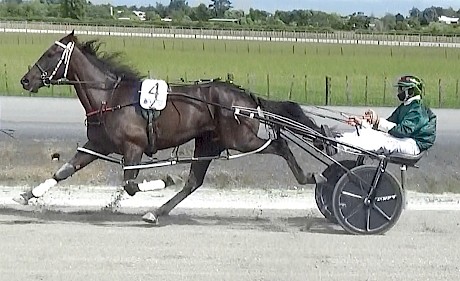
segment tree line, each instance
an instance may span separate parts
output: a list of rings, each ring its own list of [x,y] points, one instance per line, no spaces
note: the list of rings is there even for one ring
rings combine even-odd
[[[456,11],[452,8],[434,7],[429,7],[422,10],[415,7],[406,12],[402,11],[397,14],[387,14],[380,18],[358,12],[350,15],[342,15],[312,10],[277,11],[273,13],[252,8],[247,12],[233,8],[231,1],[227,0],[211,0],[208,5],[202,3],[194,7],[189,6],[186,0],[171,0],[168,6],[157,2],[155,6],[114,6],[107,4],[94,4],[86,0],[1,0],[0,5],[0,19],[7,20],[34,20],[47,21],[91,23],[113,25],[172,25],[206,27],[250,28],[288,30],[348,30],[382,32],[400,31],[405,32],[422,32],[436,34],[460,33],[460,28],[458,24],[448,25],[439,22],[439,16],[460,17],[460,10]],[[235,22],[208,22],[212,18],[227,19],[235,19]],[[141,11],[145,13],[145,20],[141,20],[133,11]],[[171,21],[164,22],[165,17]],[[125,19],[130,19],[128,24]]]

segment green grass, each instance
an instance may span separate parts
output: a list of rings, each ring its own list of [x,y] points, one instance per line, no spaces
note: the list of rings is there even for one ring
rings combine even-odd
[[[426,100],[431,106],[452,107],[460,107],[459,93],[460,65],[460,50],[455,48],[396,47],[376,46],[292,43],[225,41],[128,37],[98,37],[105,44],[104,51],[123,51],[125,62],[145,74],[173,82],[183,78],[194,80],[201,78],[226,77],[227,73],[233,73],[236,83],[261,95],[268,96],[272,99],[291,99],[304,104],[323,104],[325,100],[325,76],[331,76],[331,90],[330,105],[396,105],[393,83],[400,74],[413,73],[423,78],[426,83]],[[62,35],[10,34],[2,33],[0,37],[0,93],[12,95],[30,95],[22,90],[19,80],[27,70],[55,40],[59,39]],[[39,95],[68,96],[74,94],[68,86],[58,86],[40,90]],[[80,40],[94,39],[95,37],[81,36]]]

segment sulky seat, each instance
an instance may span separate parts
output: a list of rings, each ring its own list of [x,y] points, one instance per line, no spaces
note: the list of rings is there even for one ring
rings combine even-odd
[[[425,151],[422,151],[422,152],[416,155],[405,154],[399,153],[393,153],[387,156],[388,161],[392,163],[409,166],[415,166],[416,163],[425,155]]]

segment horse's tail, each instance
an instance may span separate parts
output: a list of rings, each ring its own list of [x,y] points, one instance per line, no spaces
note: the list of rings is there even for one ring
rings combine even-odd
[[[257,101],[263,110],[291,119],[300,123],[316,131],[317,132],[321,133],[321,129],[312,118],[306,115],[302,109],[299,104],[289,101],[276,101],[266,100],[262,98],[258,97]]]

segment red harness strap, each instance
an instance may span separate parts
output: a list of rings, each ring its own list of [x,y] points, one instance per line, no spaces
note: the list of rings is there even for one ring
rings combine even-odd
[[[107,106],[106,102],[102,102],[101,108],[98,110],[92,111],[87,113],[86,116],[86,117],[90,117],[99,114],[101,115],[106,112],[112,112],[126,106],[132,105],[133,104],[123,105],[125,106],[118,105],[114,107],[107,107]]]

